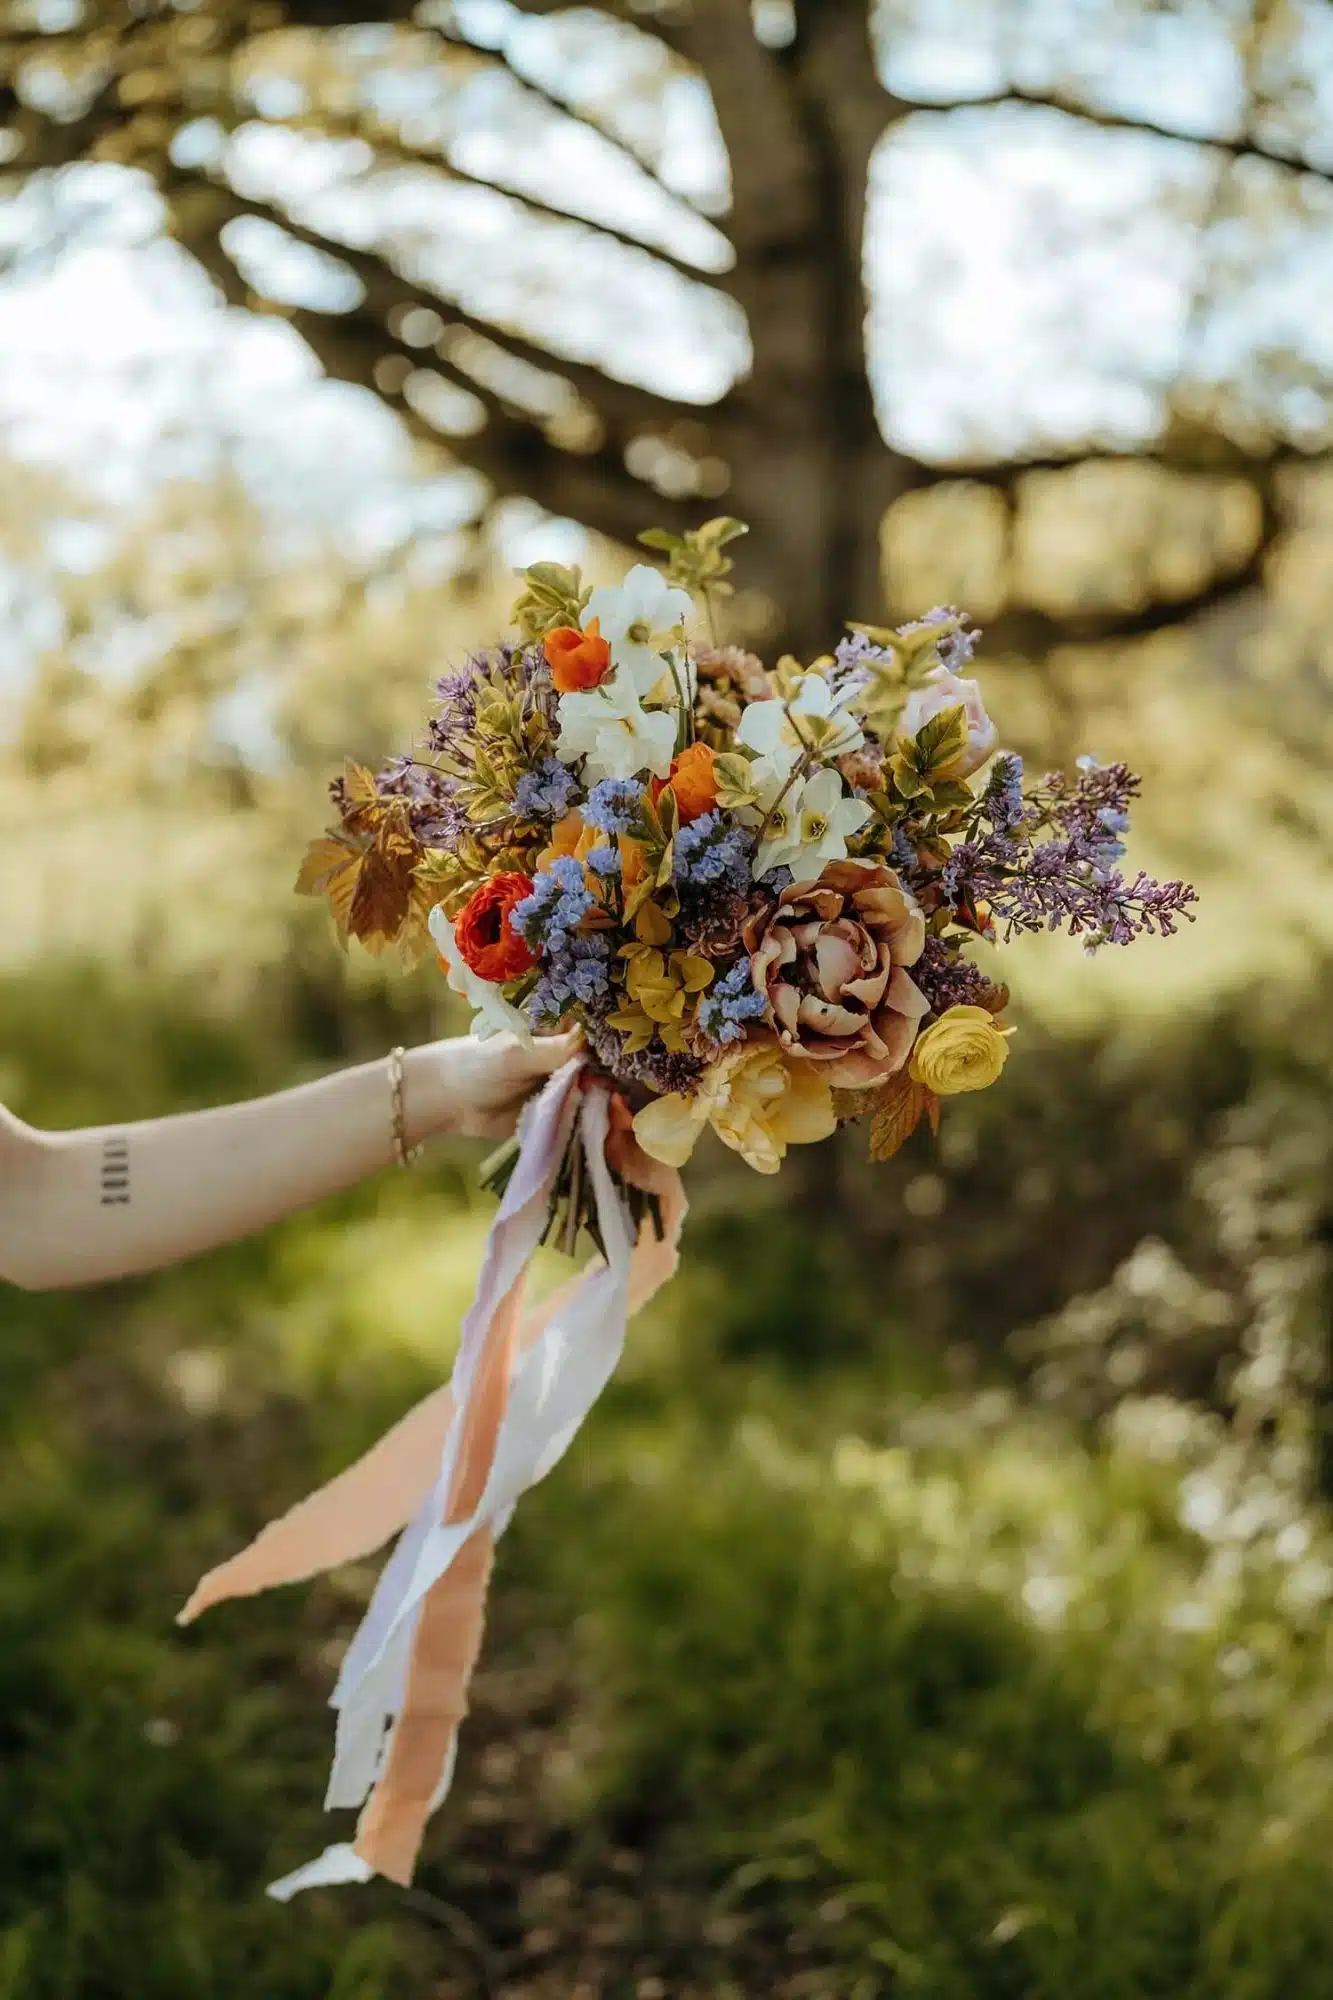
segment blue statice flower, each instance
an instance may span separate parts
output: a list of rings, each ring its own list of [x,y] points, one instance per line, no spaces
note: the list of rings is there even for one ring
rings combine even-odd
[[[548,756],[536,769],[523,775],[515,789],[514,802],[519,810],[530,815],[554,820],[567,812],[578,792],[578,785],[569,769],[554,756]]]
[[[582,866],[573,856],[563,855],[537,876],[532,894],[515,905],[510,915],[511,926],[539,956],[563,950],[584,916],[593,906],[595,899],[585,884]]]
[[[632,834],[640,822],[643,798],[643,787],[633,780],[607,778],[594,785],[582,809],[585,821],[603,833],[625,835]]]
[[[573,1005],[588,1006],[609,991],[611,940],[605,933],[566,937],[542,954],[541,975],[527,1002],[529,1016],[535,1025],[559,1020]]]
[[[704,995],[699,1005],[696,1020],[700,1032],[716,1043],[726,1045],[742,1039],[745,1022],[762,1018],[767,1008],[766,997],[754,989],[749,959],[742,959]]]
[[[599,846],[588,853],[586,857],[586,866],[595,874],[605,880],[614,879],[621,874],[622,858],[618,851],[608,846]]]
[[[678,886],[695,890],[717,886],[739,891],[749,888],[751,863],[754,849],[753,837],[747,830],[730,824],[716,810],[706,813],[680,830],[674,841],[673,877]]]

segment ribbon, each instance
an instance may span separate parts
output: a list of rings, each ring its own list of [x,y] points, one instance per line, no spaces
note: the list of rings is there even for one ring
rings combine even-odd
[[[268,1894],[283,1901],[307,1887],[384,1877],[408,1884],[428,1819],[448,1793],[471,1676],[479,1652],[494,1546],[521,1495],[558,1464],[619,1361],[629,1318],[675,1271],[685,1202],[678,1175],[649,1160],[634,1142],[626,1105],[577,1058],[554,1076],[521,1117],[519,1158],[489,1236],[475,1299],[466,1317],[451,1382],[430,1394],[352,1466],[263,1530],[249,1546],[202,1578],[178,1618],[183,1625],[217,1603],[299,1580],[371,1553],[402,1531],[346,1656],[331,1700],[339,1718],[325,1808],[362,1807],[355,1836],[270,1886]],[[520,1313],[526,1272],[544,1232],[561,1167],[576,1130],[587,1164],[605,1254],[535,1311]],[[658,1197],[663,1223],[662,1239],[647,1225],[636,1240],[619,1176]]]

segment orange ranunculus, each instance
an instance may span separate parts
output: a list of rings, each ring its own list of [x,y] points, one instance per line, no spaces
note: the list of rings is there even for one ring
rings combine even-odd
[[[651,796],[655,804],[664,789],[670,788],[675,795],[681,825],[686,825],[711,810],[717,802],[718,787],[714,769],[715,753],[705,742],[697,741],[673,760],[668,779],[651,781]]]
[[[594,689],[605,679],[610,669],[611,657],[609,643],[601,637],[598,619],[592,619],[585,631],[570,627],[556,627],[545,635],[544,650],[555,687],[562,694]]]
[[[573,856],[581,861],[604,838],[594,829],[586,826],[581,813],[576,809],[569,812],[554,825],[549,843],[536,857],[537,872],[549,871],[554,861],[564,856]]]
[[[514,906],[533,893],[533,879],[521,873],[513,872],[494,876],[479,886],[455,920],[455,938],[459,952],[467,966],[480,978],[498,984],[517,978],[532,969],[537,961],[524,940],[512,929],[511,916]]]
[[[621,859],[621,882],[623,890],[627,892],[633,890],[644,878],[647,866],[646,852],[642,844],[627,836],[621,835],[618,842]]]

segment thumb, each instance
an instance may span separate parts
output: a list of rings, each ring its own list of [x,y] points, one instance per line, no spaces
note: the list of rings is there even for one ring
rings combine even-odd
[[[576,1028],[563,1034],[536,1038],[530,1053],[534,1070],[538,1073],[551,1074],[581,1052],[583,1045],[582,1031]]]

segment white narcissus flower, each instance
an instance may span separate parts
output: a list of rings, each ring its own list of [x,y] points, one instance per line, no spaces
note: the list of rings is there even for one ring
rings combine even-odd
[[[827,862],[847,857],[847,840],[870,819],[872,808],[864,801],[847,795],[839,772],[823,767],[807,778],[793,780],[775,775],[760,786],[756,805],[746,816],[751,823],[765,828],[751,868],[756,881],[778,866],[790,867],[797,882],[817,877]]]
[[[559,728],[556,751],[562,762],[572,763],[584,756],[589,778],[631,778],[646,772],[658,778],[668,777],[676,743],[677,725],[673,714],[644,710],[630,678],[618,676],[594,690],[563,695],[557,709]]]
[[[962,706],[965,712],[966,744],[957,757],[932,772],[932,778],[957,781],[968,778],[986,763],[998,746],[998,731],[986,712],[978,680],[958,676],[941,663],[908,696],[895,732],[899,739],[915,738],[928,721],[948,708]]]
[[[673,649],[682,634],[683,623],[692,610],[692,600],[685,590],[669,586],[660,571],[643,564],[633,566],[620,586],[594,589],[581,620],[584,630],[596,619],[602,637],[609,643],[614,668],[629,677],[640,700],[647,697],[666,671],[662,654]]]
[[[873,814],[868,802],[846,795],[841,775],[834,769],[825,768],[806,781],[794,819],[795,858],[787,861],[797,882],[817,878],[826,863],[847,858],[847,839],[860,830]]]
[[[773,868],[790,864],[799,847],[797,824],[806,780],[793,777],[789,768],[775,770],[759,779],[755,807],[746,810],[742,818],[752,825],[763,828],[763,834],[752,864],[752,879],[759,880]],[[758,773],[766,760],[761,759],[751,770]]]
[[[532,1046],[531,1026],[525,1017],[507,1001],[500,986],[481,978],[464,961],[456,943],[454,926],[448,919],[442,906],[436,905],[428,917],[428,929],[447,971],[449,988],[465,999],[474,1010],[472,1032],[481,1038],[510,1031],[526,1045]]]
[[[835,692],[823,675],[812,673],[802,676],[788,701],[775,698],[746,705],[737,732],[737,743],[755,752],[764,777],[778,771],[789,773],[803,749],[812,750],[822,757],[842,756],[860,748],[865,740],[862,732],[846,710],[853,691]]]

